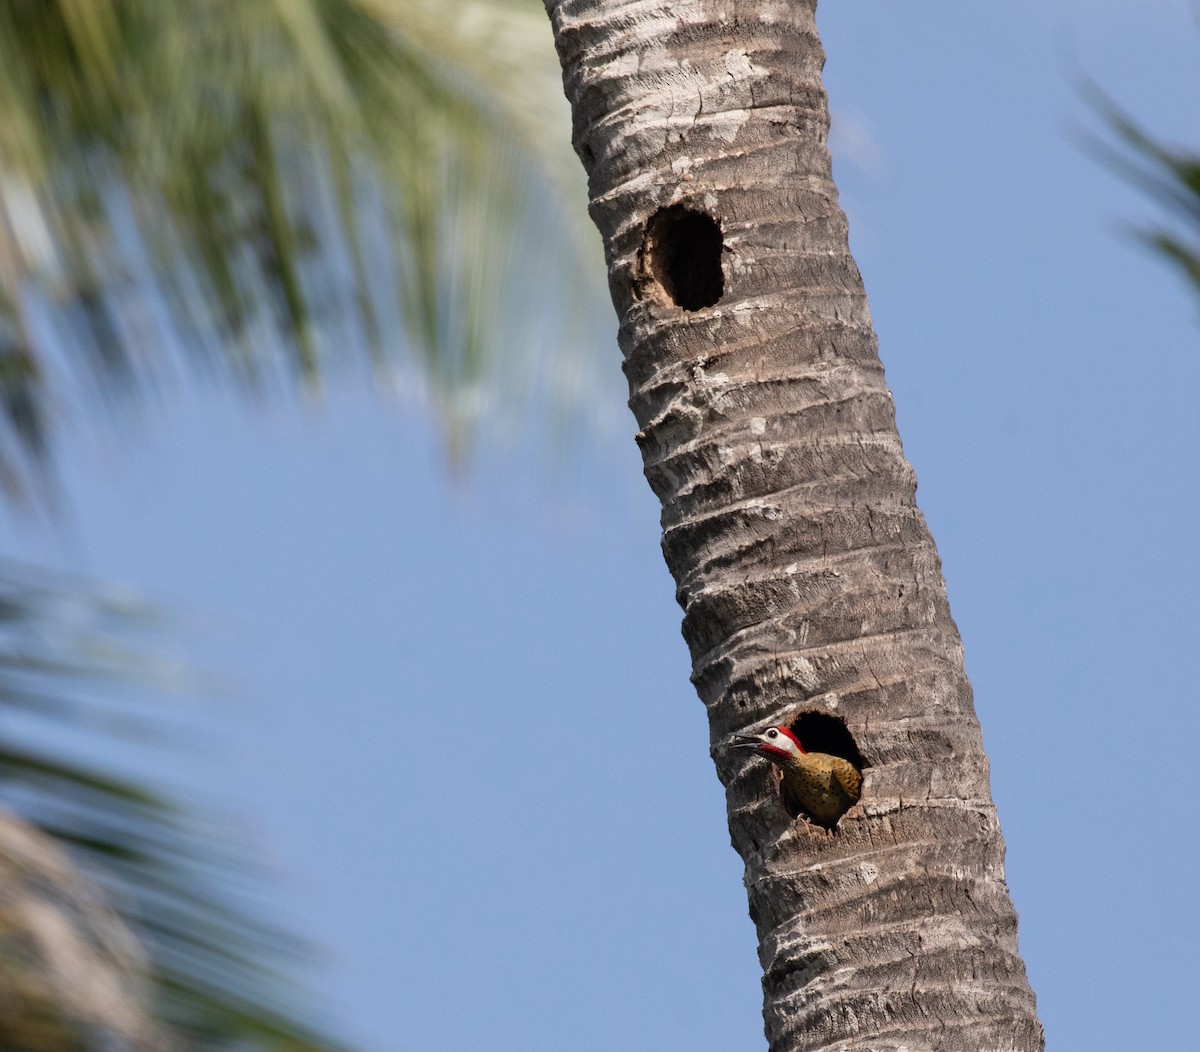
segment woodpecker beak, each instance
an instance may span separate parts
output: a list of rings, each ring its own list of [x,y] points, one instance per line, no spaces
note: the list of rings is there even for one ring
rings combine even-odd
[[[729,749],[757,749],[763,744],[760,736],[736,733],[731,736],[728,747]]]

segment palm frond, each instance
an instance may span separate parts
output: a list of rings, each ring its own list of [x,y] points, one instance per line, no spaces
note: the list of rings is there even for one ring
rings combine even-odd
[[[1177,268],[1196,294],[1200,297],[1200,152],[1193,148],[1172,145],[1159,141],[1148,132],[1126,111],[1094,84],[1087,84],[1085,95],[1111,137],[1088,135],[1085,140],[1090,151],[1116,174],[1141,191],[1164,212],[1165,224],[1138,228],[1134,233],[1137,240]]]
[[[594,294],[577,254],[599,244],[581,223],[582,179],[567,147],[567,118],[548,26],[537,0],[192,0],[50,0],[0,5],[0,417],[0,482],[46,459],[56,406],[100,389],[109,401],[152,390],[184,358],[256,391],[318,386],[329,372],[363,353],[388,383],[424,393],[454,433],[469,433],[483,396],[523,398],[535,379],[541,317],[549,303],[569,320],[574,297]]]
[[[146,953],[146,965],[134,979],[146,985],[150,1017],[179,1049],[279,1052],[318,1052],[336,1045],[305,1019],[292,971],[309,954],[300,942],[266,920],[261,879],[228,832],[229,824],[203,818],[142,779],[97,759],[95,728],[101,726],[107,748],[136,758],[143,735],[122,733],[158,725],[159,737],[170,737],[170,720],[125,699],[131,674],[162,678],[164,665],[144,662],[130,641],[154,625],[153,613],[118,596],[99,594],[75,582],[5,565],[0,568],[0,713],[5,719],[0,745],[0,804],[66,849],[99,886]],[[63,731],[77,731],[73,749]]]

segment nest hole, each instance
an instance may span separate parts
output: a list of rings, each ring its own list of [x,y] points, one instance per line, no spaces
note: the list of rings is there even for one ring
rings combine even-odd
[[[825,753],[846,759],[861,771],[869,766],[858,747],[856,741],[841,718],[827,713],[811,711],[802,713],[788,726],[807,751]]]
[[[840,717],[821,712],[802,712],[789,724],[789,728],[807,752],[828,754],[846,760],[861,774],[867,766],[854,738]],[[794,786],[789,792],[787,780],[781,780],[780,791],[784,806],[793,819],[803,815],[813,823],[835,834],[842,816],[858,801],[861,787],[861,778],[853,790],[846,788],[850,783],[835,776],[838,785],[842,787],[842,794],[824,795],[824,790],[818,791],[810,784],[813,795],[809,800],[798,794]]]
[[[718,221],[707,213],[684,205],[673,205],[656,211],[647,224],[641,252],[642,269],[654,280],[671,303],[690,312],[716,305],[724,292],[724,277],[722,269],[723,236]]]

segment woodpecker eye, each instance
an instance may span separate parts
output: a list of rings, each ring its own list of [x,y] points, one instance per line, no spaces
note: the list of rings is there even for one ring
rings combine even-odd
[[[771,739],[774,739],[778,737],[778,731],[773,728],[766,732],[766,736]]]

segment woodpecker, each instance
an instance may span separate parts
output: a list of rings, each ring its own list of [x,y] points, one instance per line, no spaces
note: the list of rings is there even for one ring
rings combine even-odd
[[[819,824],[832,829],[844,813],[857,802],[861,794],[862,773],[849,761],[841,757],[819,752],[808,753],[793,731],[785,726],[774,726],[757,735],[735,734],[729,747],[752,750],[770,760],[782,770],[780,790],[785,807],[793,818],[803,813]]]

